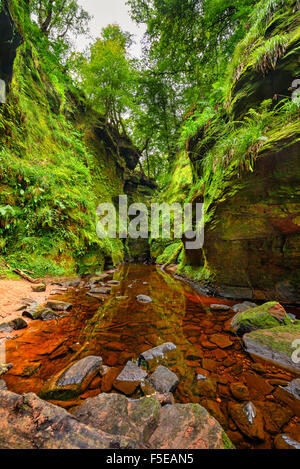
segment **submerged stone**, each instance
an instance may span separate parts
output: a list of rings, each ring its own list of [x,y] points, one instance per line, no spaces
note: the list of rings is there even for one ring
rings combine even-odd
[[[111,293],[111,289],[106,287],[94,287],[90,289],[90,293],[93,294],[100,294],[104,295],[109,294]]]
[[[254,303],[248,301],[245,301],[245,302],[237,304],[232,307],[232,310],[237,313],[244,312],[250,309],[257,307],[257,305],[258,304]]]
[[[214,398],[216,397],[217,387],[216,379],[210,378],[201,377],[201,379],[198,378],[199,374],[197,377],[197,387],[199,395],[203,397]]]
[[[228,408],[230,414],[233,420],[240,430],[247,436],[251,439],[264,441],[265,437],[263,419],[263,418],[259,410],[250,402],[246,404],[237,404],[230,402]]]
[[[232,394],[237,400],[241,401],[245,401],[249,400],[250,397],[248,388],[243,383],[237,382],[235,382],[230,384],[230,390]]]
[[[66,302],[54,300],[48,300],[46,307],[56,311],[65,311],[69,310],[72,306],[72,304]]]
[[[154,449],[225,449],[234,448],[232,444],[220,425],[203,407],[198,404],[176,404],[165,406],[161,409],[159,423],[155,430],[148,441],[147,447]]]
[[[213,343],[217,345],[219,347],[223,349],[231,347],[233,344],[233,343],[229,338],[229,337],[223,334],[214,334],[208,338]]]
[[[163,358],[170,352],[174,350],[176,350],[176,345],[175,345],[171,342],[167,342],[144,352],[139,356],[139,365],[143,362],[149,363],[150,365],[153,360],[158,361]]]
[[[230,306],[223,304],[212,304],[209,306],[211,310],[216,311],[228,311],[232,308]]]
[[[150,296],[144,295],[138,295],[136,298],[139,303],[141,303],[145,304],[153,302],[152,298],[148,297]]]

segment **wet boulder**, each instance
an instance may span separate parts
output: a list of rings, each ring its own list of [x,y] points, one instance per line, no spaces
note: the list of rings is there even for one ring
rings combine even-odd
[[[21,318],[17,318],[9,322],[9,325],[15,330],[19,330],[23,329],[27,327],[27,323],[24,319],[20,317]]]
[[[72,304],[66,302],[54,300],[48,300],[46,306],[46,307],[51,309],[55,311],[65,311],[69,310],[72,306]]]
[[[67,400],[82,394],[89,386],[91,382],[98,373],[100,373],[100,367],[102,363],[102,358],[95,356],[88,356],[70,365],[65,369],[61,371],[48,381],[42,389],[40,395],[43,399],[62,400]]]
[[[223,449],[233,448],[232,444],[220,425],[203,407],[198,404],[176,404],[174,405],[167,405],[162,408],[160,412],[159,424],[149,439],[147,444],[147,448],[156,449]]]
[[[128,361],[126,365],[119,375],[116,378],[113,384],[116,389],[120,391],[129,396],[133,394],[136,390],[144,378],[145,379],[147,377],[147,373],[143,370],[134,362]]]
[[[284,309],[279,303],[275,302],[269,302],[257,307],[250,309],[246,311],[237,313],[231,321],[231,328],[237,335],[242,336],[247,333],[260,329],[266,329],[274,327],[281,325],[286,325],[291,324],[291,320]]]
[[[34,393],[26,394],[21,396],[8,391],[0,391],[0,418],[1,422],[0,445],[0,449],[109,449],[113,448],[118,449],[128,449],[137,448],[137,443],[124,436],[111,435],[95,428],[90,427],[79,421],[62,408],[41,400]]]
[[[80,283],[80,279],[76,279],[78,280],[72,280],[68,282],[68,286],[71,287],[75,288],[79,287],[81,282]]]
[[[1,376],[7,373],[13,366],[14,365],[10,363],[6,363],[2,364],[0,362],[0,376]]]
[[[244,312],[250,309],[257,307],[257,305],[258,304],[247,301],[245,301],[242,303],[237,304],[232,307],[232,310],[236,313]]]
[[[107,284],[112,286],[116,286],[120,285],[120,281],[114,280],[109,280],[111,281],[107,281]]]
[[[139,303],[146,304],[153,302],[152,298],[146,295],[139,294],[136,298]]]
[[[287,387],[284,388],[284,390],[293,396],[300,401],[300,378],[299,378],[292,380]]]
[[[26,304],[26,309],[23,311],[22,316],[27,317],[33,320],[35,320],[40,319],[40,318],[42,314],[45,309],[44,307],[35,301],[31,301]]]
[[[0,379],[0,391],[3,390],[7,390],[6,382],[4,380]]]
[[[139,446],[144,444],[157,426],[159,418],[160,406],[159,402],[155,399],[149,398],[145,399],[131,400],[127,399],[124,395],[116,394],[107,394],[103,393],[93,398],[89,398],[72,412],[75,417],[81,422],[112,435],[121,436],[125,436],[138,442]]]
[[[4,322],[5,323],[0,324],[0,332],[11,333],[13,331],[13,327],[8,323]]]
[[[31,286],[31,288],[33,292],[45,292],[46,290],[46,285],[42,283],[38,284],[35,284]]]
[[[110,288],[104,287],[93,287],[90,289],[90,293],[93,294],[99,294],[103,295],[110,294],[111,290]]]
[[[149,383],[155,390],[157,392],[162,394],[174,391],[178,384],[179,384],[179,380],[176,374],[164,366],[160,365],[152,375],[145,381]]]
[[[232,308],[230,306],[223,304],[212,304],[209,306],[211,310],[216,311],[228,311]]]
[[[300,338],[300,323],[298,320],[297,323],[286,326],[281,326],[263,330],[257,330],[243,336],[243,341],[246,348],[247,352],[255,357],[259,357],[274,363],[299,374],[300,370],[300,364],[298,360],[299,354],[297,354],[297,349],[292,345]]]
[[[283,450],[290,449],[300,449],[300,441],[297,441],[293,439],[293,437],[287,434],[279,434],[281,435],[277,435],[274,441],[275,447],[277,449]]]
[[[176,350],[176,345],[170,342],[167,342],[148,350],[142,353],[139,357],[139,364],[145,363],[149,365],[155,361],[156,362],[163,360],[168,353],[174,350]]]
[[[230,384],[230,390],[234,398],[235,397],[237,400],[242,401],[249,401],[250,397],[248,388],[247,387],[247,386],[242,383],[238,382],[235,382]]]
[[[265,438],[263,419],[262,415],[258,409],[250,402],[243,404],[237,404],[230,402],[228,406],[229,413],[235,423],[242,433],[251,439],[263,441]]]
[[[176,404],[168,403],[163,408],[160,404],[161,395],[134,400],[118,394],[100,394],[96,397],[88,399],[71,413],[83,424],[119,438],[125,437],[135,441],[140,448],[157,449],[216,449],[233,448],[232,444],[217,421],[202,407],[197,404]]]
[[[54,311],[48,308],[45,308],[42,312],[40,316],[40,319],[43,321],[49,321],[60,318],[60,315]]]

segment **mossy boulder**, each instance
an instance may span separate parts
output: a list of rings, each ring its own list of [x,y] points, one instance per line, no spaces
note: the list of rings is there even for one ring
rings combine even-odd
[[[284,326],[280,326],[268,329],[258,330],[252,332],[244,335],[243,339],[247,352],[255,357],[259,357],[288,369],[296,373],[300,374],[300,364],[298,359],[299,353],[297,355],[297,340],[299,345],[300,335],[300,321],[295,322],[297,323]]]
[[[148,441],[147,448],[158,449],[234,449],[234,447],[219,424],[203,407],[198,404],[176,404],[166,406],[161,409],[160,414],[159,424]]]
[[[152,449],[232,449],[233,445],[217,421],[199,404],[169,404],[162,407],[159,402],[159,395],[134,400],[118,394],[107,394],[103,393],[94,398],[89,398],[72,412],[76,419],[88,426],[119,438],[124,437],[137,442],[138,447]]]
[[[0,445],[0,449],[99,449],[109,449],[113,448],[124,449],[131,449],[138,448],[137,442],[124,436],[113,435],[86,425],[80,422],[66,411],[62,408],[41,400],[33,393],[20,395],[4,390],[0,390],[0,418],[1,422]]]
[[[125,396],[118,394],[108,394],[102,393],[94,398],[90,398],[74,410],[73,415],[81,422],[109,434],[129,437],[136,441],[141,445],[145,443],[158,424],[160,409],[160,403],[154,398],[148,398],[136,400],[128,400]]]
[[[231,328],[237,335],[241,336],[252,331],[259,329],[265,329],[279,326],[280,324],[285,325],[291,325],[291,320],[284,309],[279,303],[275,302],[269,302],[262,305],[248,310],[243,312],[237,313],[233,318],[231,322]]]

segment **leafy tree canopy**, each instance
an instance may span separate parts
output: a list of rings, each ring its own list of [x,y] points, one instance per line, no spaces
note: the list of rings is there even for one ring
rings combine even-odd
[[[33,19],[36,20],[41,32],[51,40],[54,41],[62,41],[69,42],[71,34],[86,34],[91,16],[78,4],[77,0],[27,0],[28,5]]]

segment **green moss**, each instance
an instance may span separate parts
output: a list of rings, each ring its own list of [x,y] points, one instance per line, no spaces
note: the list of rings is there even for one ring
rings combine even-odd
[[[24,268],[34,272],[34,276],[70,274],[85,270],[90,266],[87,260],[93,254],[98,269],[103,267],[108,259],[115,265],[124,259],[122,243],[115,240],[100,240],[96,233],[96,207],[101,202],[112,201],[115,196],[123,193],[123,170],[117,156],[112,153],[94,131],[102,117],[92,112],[72,84],[71,79],[64,73],[51,52],[38,41],[39,49],[27,37],[35,37],[25,33],[24,43],[19,47],[14,64],[13,77],[7,102],[0,109],[0,215],[0,249],[3,256],[12,267]],[[12,2],[12,10],[21,30],[33,27],[18,2]]]
[[[177,241],[168,245],[163,251],[157,258],[156,261],[159,264],[165,264],[176,263],[177,260],[180,253],[183,248],[183,245],[181,241]]]
[[[225,432],[224,430],[222,434],[222,439],[224,447],[224,449],[235,449],[235,447]]]
[[[300,337],[300,321],[297,321],[297,323],[292,325],[274,327],[267,330],[268,331],[260,330],[254,331],[248,334],[247,333],[247,337],[254,340],[269,349],[286,354],[290,358],[295,350],[292,346],[292,344],[295,339]]]
[[[269,313],[269,310],[277,305],[281,306],[276,302],[269,302],[262,305],[237,314],[234,319],[232,323],[234,327],[238,327],[242,325],[247,328],[247,326],[258,329],[266,329],[278,326],[279,322],[276,318]],[[286,315],[282,323],[284,325],[290,325],[291,321],[290,316]]]

